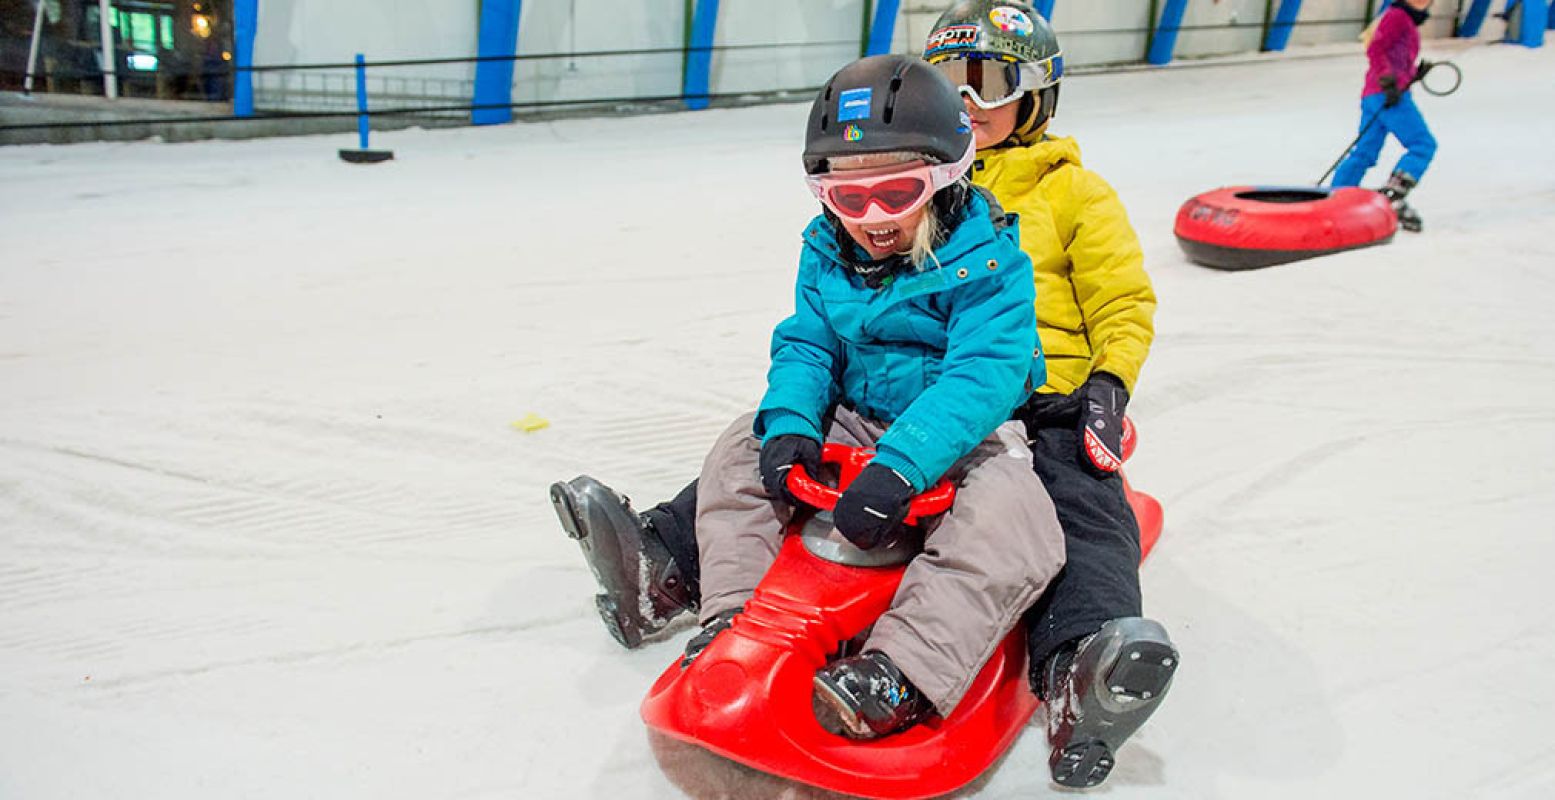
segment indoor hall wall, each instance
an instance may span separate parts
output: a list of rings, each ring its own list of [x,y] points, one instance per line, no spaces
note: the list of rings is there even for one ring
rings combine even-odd
[[[685,3],[681,0],[529,0],[523,3],[519,32],[518,53],[524,56],[630,50],[674,50],[666,53],[550,58],[518,61],[515,65],[513,95],[515,103],[564,101],[603,98],[637,98],[675,96],[681,92],[685,30]]]
[[[665,53],[519,61],[515,74],[515,102],[670,96],[681,92],[686,26],[684,0],[570,0],[557,3],[524,3],[518,52],[525,54],[654,49],[673,50]],[[709,91],[720,94],[817,87],[839,67],[859,56],[862,38],[863,0],[722,0],[713,46],[742,48],[713,51]]]
[[[357,52],[363,53],[368,61],[475,56],[478,27],[477,0],[263,0],[260,4],[254,51],[254,65],[274,65],[351,62]],[[474,63],[378,68],[369,71],[369,95],[384,103],[434,104],[444,99],[450,103],[470,102]],[[256,105],[261,108],[354,108],[354,74],[351,70],[259,72],[254,78]]]
[[[687,22],[685,0],[531,0],[523,3],[518,52],[523,56],[551,55],[555,58],[526,58],[514,64],[514,99],[516,103],[668,97],[681,92]],[[254,63],[261,65],[350,61],[357,51],[372,61],[408,58],[466,57],[475,55],[479,28],[479,0],[264,0],[261,4]],[[712,60],[711,91],[722,94],[812,88],[859,53],[867,24],[864,0],[721,0],[715,46],[794,45],[780,48],[715,51]],[[1152,25],[1147,0],[1056,0],[1054,20],[1071,67],[1142,61]],[[1178,42],[1179,59],[1258,50],[1267,0],[1190,0]],[[468,103],[475,66],[463,64],[376,68],[369,72],[369,90],[377,107]],[[256,100],[260,108],[354,108],[354,82],[351,70],[256,73]],[[1301,22],[1294,34],[1292,45],[1355,41],[1367,0],[1305,0]],[[904,0],[895,30],[894,51],[919,53],[935,18],[951,4],[946,0]],[[1438,0],[1438,14],[1423,32],[1428,36],[1450,36],[1458,0]],[[656,49],[667,52],[593,56],[589,52]],[[1217,31],[1190,28],[1225,24],[1244,27]]]

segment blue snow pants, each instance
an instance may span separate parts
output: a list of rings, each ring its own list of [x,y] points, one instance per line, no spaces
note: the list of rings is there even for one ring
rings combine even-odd
[[[1333,187],[1349,187],[1359,185],[1367,170],[1376,164],[1389,133],[1395,136],[1407,151],[1394,168],[1418,180],[1422,178],[1436,152],[1437,144],[1410,93],[1406,92],[1399,103],[1392,108],[1384,108],[1386,93],[1375,93],[1361,98],[1361,123],[1363,130],[1359,139],[1338,169],[1332,182]],[[1365,127],[1375,117],[1375,122]]]

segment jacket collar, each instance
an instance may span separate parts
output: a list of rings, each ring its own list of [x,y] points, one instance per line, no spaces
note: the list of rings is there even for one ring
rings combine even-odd
[[[1038,182],[1057,167],[1067,164],[1081,167],[1081,153],[1077,141],[1071,137],[1058,137],[1041,136],[1030,139],[1012,138],[1003,143],[978,151],[974,169],[974,179],[980,170],[993,168],[996,164],[1000,169],[999,184],[1018,191]]]

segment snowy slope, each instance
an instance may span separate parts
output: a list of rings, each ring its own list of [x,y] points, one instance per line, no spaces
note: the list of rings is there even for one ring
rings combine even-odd
[[[0,150],[0,798],[133,797],[821,797],[645,735],[635,706],[688,633],[628,654],[607,637],[592,612],[590,577],[544,500],[547,483],[588,471],[649,504],[690,479],[716,432],[759,397],[770,328],[787,310],[798,232],[814,209],[797,176],[803,106],[382,135],[399,160],[376,169],[345,166],[333,154],[349,137],[181,145],[113,144]],[[1143,435],[1132,478],[1167,505],[1168,533],[1144,572],[1148,610],[1172,627],[1186,659],[1171,700],[1125,751],[1102,797],[1555,797],[1548,570],[1555,499],[1555,154],[1555,49],[1482,47],[1459,54],[1468,82],[1457,97],[1421,100],[1443,147],[1416,199],[1429,231],[1380,248],[1252,274],[1211,273],[1182,261],[1170,220],[1184,198],[1222,183],[1312,181],[1354,133],[1359,56],[1072,79],[1059,121],[1132,209],[1161,299],[1158,342],[1132,409]],[[1039,728],[967,797],[1050,795]],[[508,424],[533,411],[553,425],[528,435]]]

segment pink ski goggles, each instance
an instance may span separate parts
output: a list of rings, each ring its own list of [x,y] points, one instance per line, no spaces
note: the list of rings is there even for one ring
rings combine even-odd
[[[891,165],[874,169],[833,172],[805,177],[808,187],[826,207],[845,220],[862,223],[893,221],[910,215],[926,204],[936,191],[956,183],[970,168],[975,154],[975,143],[970,143],[962,158],[954,163],[933,165],[920,162]]]

